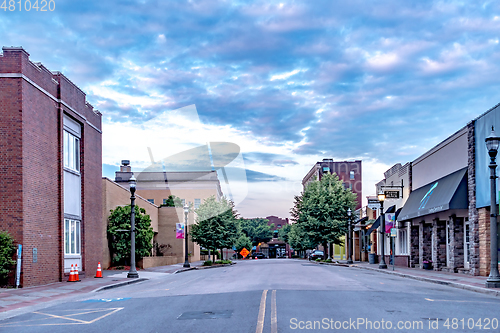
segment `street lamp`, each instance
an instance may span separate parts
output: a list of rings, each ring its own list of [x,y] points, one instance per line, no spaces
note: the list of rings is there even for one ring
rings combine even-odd
[[[136,184],[136,180],[133,174],[129,181],[130,182],[131,202],[131,237],[130,270],[128,274],[127,273],[127,278],[138,278],[139,276],[136,270],[135,261],[135,198]]]
[[[379,269],[387,269],[387,264],[386,266],[384,255],[385,257],[385,218],[383,208],[383,203],[385,199],[385,195],[382,189],[378,195],[378,199],[380,203],[380,207],[381,213],[380,218],[381,216],[381,233],[382,237],[381,246],[381,253],[382,251],[381,261],[379,265]]]
[[[349,231],[348,239],[349,237],[348,246],[348,259],[347,264],[353,264],[352,255],[352,250],[353,246],[352,245],[353,239],[351,219],[351,210],[349,207],[347,211],[348,219],[348,233]]]
[[[485,140],[490,158],[490,162],[489,166],[490,170],[490,188],[491,192],[490,205],[490,250],[491,254],[490,267],[490,273],[485,284],[487,288],[500,288],[500,276],[498,268],[498,244],[497,233],[498,229],[497,224],[497,213],[498,215],[496,200],[496,169],[497,165],[495,161],[500,142],[500,137],[497,137],[492,126],[491,134]]]
[[[185,220],[184,234],[185,240],[185,261],[183,267],[189,268],[190,266],[188,258],[188,220],[189,206],[186,202],[184,206]]]

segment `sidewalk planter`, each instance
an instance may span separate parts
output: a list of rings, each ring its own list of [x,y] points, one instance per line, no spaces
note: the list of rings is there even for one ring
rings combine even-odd
[[[424,261],[423,264],[423,268],[426,270],[432,270],[433,266],[432,268],[432,262],[430,261]]]

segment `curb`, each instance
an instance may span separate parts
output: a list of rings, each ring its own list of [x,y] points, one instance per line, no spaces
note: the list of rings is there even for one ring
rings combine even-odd
[[[395,272],[391,271],[381,270],[375,268],[358,266],[359,265],[353,265],[349,266],[361,269],[376,271],[381,273],[394,275],[402,277],[416,280],[426,282],[437,284],[444,285],[456,288],[476,292],[486,294],[498,297],[500,297],[500,290],[493,290],[464,284],[453,282],[435,279],[417,276],[412,275],[403,273]]]
[[[128,281],[125,281],[114,284],[109,285],[98,288],[90,292],[97,292],[112,289],[127,285],[145,281],[150,279],[144,278],[138,278],[136,279],[132,279]]]
[[[234,265],[237,263],[232,263],[234,264],[226,264],[210,266],[199,266],[182,269],[180,269],[174,272],[173,274],[175,274],[193,270],[200,270],[212,268],[225,267]]]

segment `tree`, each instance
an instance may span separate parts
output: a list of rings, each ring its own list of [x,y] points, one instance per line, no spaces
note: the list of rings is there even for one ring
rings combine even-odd
[[[353,212],[356,205],[356,194],[352,193],[349,189],[345,189],[335,172],[334,174],[325,174],[320,181],[316,181],[310,182],[300,196],[295,196],[294,206],[291,211],[292,218],[296,223],[292,229],[295,232],[290,236],[298,243],[293,245],[305,246],[305,245],[314,247],[321,243],[326,249],[326,243],[342,244],[341,237],[346,234],[348,226],[348,220],[347,211],[350,207]],[[304,238],[299,242],[298,237]]]
[[[239,234],[239,229],[236,221],[238,214],[234,207],[233,202],[222,197],[220,201],[216,200],[214,195],[204,200],[204,201],[195,212],[197,213],[196,224],[194,224],[189,232],[193,241],[204,248],[214,250],[214,259],[215,257],[215,250],[221,250],[224,248],[230,248],[234,245]]]
[[[286,243],[289,243],[289,237],[288,235],[292,227],[292,225],[290,224],[285,224],[278,232],[278,236],[280,240]]]
[[[169,195],[169,196],[165,203],[160,206],[173,207],[182,207],[182,202],[181,198],[177,197],[174,195]]]
[[[270,241],[273,237],[273,231],[270,229],[275,225],[268,226],[268,219],[258,218],[251,219],[240,219],[240,224],[242,232],[246,235],[251,239],[252,245],[256,246],[260,243],[266,243]]]
[[[116,264],[130,262],[130,256],[131,242],[130,238],[131,216],[131,205],[119,206],[115,210],[111,210],[111,214],[109,217],[108,232],[111,241],[110,244],[112,255],[112,261]],[[136,261],[151,254],[151,250],[153,246],[152,241],[154,233],[151,224],[151,219],[146,213],[145,209],[139,208],[136,204],[135,209],[135,249]]]
[[[250,250],[252,246],[252,243],[250,238],[243,233],[240,233],[238,238],[235,243],[235,246],[237,253],[241,253],[239,252],[244,248],[246,248],[248,250]]]
[[[0,234],[0,285],[4,285],[7,281],[8,275],[12,269],[15,262],[13,259],[14,254],[16,250],[13,239],[8,232],[2,231]]]

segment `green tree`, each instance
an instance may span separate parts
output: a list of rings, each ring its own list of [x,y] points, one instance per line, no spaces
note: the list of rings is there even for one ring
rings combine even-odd
[[[243,233],[240,233],[235,243],[235,246],[237,253],[241,253],[239,252],[244,248],[248,249],[246,250],[251,250],[252,246],[252,243],[250,238]]]
[[[303,251],[314,248],[317,244],[313,243],[305,232],[300,224],[295,223],[291,225],[290,230],[287,235],[288,237],[288,242],[291,248],[297,251]]]
[[[289,239],[288,235],[292,227],[292,225],[290,224],[284,224],[280,230],[279,228],[278,235],[279,239],[284,242],[287,243],[289,243]]]
[[[130,261],[130,254],[131,242],[130,238],[131,216],[131,205],[119,206],[115,210],[111,210],[111,214],[108,219],[108,234],[110,238],[110,244],[112,255],[112,261],[116,264],[123,264]],[[135,248],[136,262],[143,257],[150,255],[153,246],[152,241],[154,233],[151,224],[151,219],[146,213],[145,209],[139,208],[136,204],[135,209]]]
[[[237,223],[237,218],[238,214],[234,207],[233,202],[223,197],[218,202],[214,195],[204,200],[204,201],[195,212],[197,213],[196,222],[188,231],[193,241],[204,248],[214,250],[214,262],[215,260],[215,250],[221,250],[221,254],[223,248],[232,248],[239,236],[239,229]]]
[[[182,202],[181,198],[177,197],[174,195],[169,195],[169,196],[165,203],[160,206],[173,207],[182,207]]]
[[[297,224],[294,237],[303,237],[302,245],[313,245],[311,248],[321,244],[326,248],[327,241],[338,245],[342,244],[341,238],[347,231],[348,218],[347,213],[348,208],[354,211],[356,204],[356,194],[352,193],[350,189],[345,189],[335,172],[334,174],[325,174],[320,181],[316,181],[310,182],[300,196],[295,196],[294,206],[291,211],[292,218]]]
[[[266,243],[270,241],[273,237],[273,232],[271,229],[274,225],[268,226],[268,220],[263,218],[254,218],[252,219],[240,219],[240,224],[242,232],[246,235],[251,239],[252,245],[256,246],[260,243]]]
[[[14,254],[16,250],[13,239],[8,232],[2,231],[0,234],[0,285],[5,285],[7,281],[8,275],[12,269],[15,262],[13,259]]]

